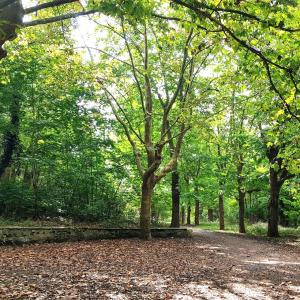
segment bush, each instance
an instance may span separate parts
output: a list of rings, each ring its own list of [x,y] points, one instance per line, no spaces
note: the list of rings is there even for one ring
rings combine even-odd
[[[32,190],[27,186],[21,183],[15,182],[0,182],[0,206],[1,216],[7,218],[11,218],[15,219],[32,217],[36,209],[35,205],[34,194]]]

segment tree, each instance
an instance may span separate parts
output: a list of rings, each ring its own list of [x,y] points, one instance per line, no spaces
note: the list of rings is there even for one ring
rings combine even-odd
[[[298,67],[296,63],[295,57],[287,57],[287,54],[295,51],[293,39],[297,45],[298,37],[296,32],[300,32],[298,15],[299,5],[298,1],[288,1],[283,5],[277,2],[261,2],[254,5],[250,2],[237,3],[233,0],[216,4],[212,1],[205,3],[201,1],[192,1],[170,0],[180,6],[187,8],[191,14],[196,14],[199,27],[200,30],[205,30],[210,33],[220,32],[220,36],[224,35],[227,42],[234,48],[238,50],[242,49],[257,59],[263,67],[271,89],[276,95],[278,100],[282,102],[285,113],[300,122],[300,120],[297,110],[288,103],[291,88],[298,88],[299,79],[297,75]],[[269,40],[276,40],[280,39],[285,42],[283,46],[279,47],[279,43],[274,47],[270,45]],[[272,17],[266,19],[264,18],[272,12]],[[281,83],[276,79],[279,77],[283,79]],[[291,47],[287,52],[286,47]]]
[[[268,3],[263,2],[249,3],[232,0],[216,4],[212,1],[203,2],[197,1],[170,0],[165,2],[172,4],[175,9],[170,9],[171,15],[159,14],[161,3],[156,1],[134,0],[123,1],[99,0],[88,2],[87,9],[77,12],[23,23],[23,26],[33,26],[55,22],[79,16],[100,12],[116,16],[132,16],[139,19],[151,17],[185,23],[194,23],[198,29],[212,35],[214,42],[219,44],[220,52],[223,47],[222,43],[224,39],[232,47],[240,51],[240,48],[258,59],[264,69],[271,88],[282,103],[285,113],[300,121],[297,111],[286,101],[289,96],[289,89],[294,86],[298,93],[297,62],[297,57],[287,57],[286,53],[295,52],[297,41],[297,34],[300,30],[297,16],[299,5],[298,1],[288,1],[283,5],[276,1]],[[25,10],[25,14],[30,14],[47,8],[51,8],[75,2],[75,0],[56,0],[31,7]],[[285,41],[285,52],[280,46],[274,47],[274,42],[271,49],[269,40]],[[0,7],[6,9],[16,2],[13,0],[2,0]],[[5,35],[2,44],[9,38],[11,29],[4,28]],[[283,84],[279,83],[276,78],[281,76]],[[182,18],[183,14],[188,16],[188,19]],[[9,12],[13,11],[13,8],[9,8]],[[22,15],[22,9],[18,8]],[[13,32],[16,26],[13,25]]]
[[[200,224],[200,216],[204,208],[208,208],[215,207],[215,198],[217,194],[216,188],[217,188],[215,164],[217,154],[212,151],[213,146],[210,142],[210,135],[212,135],[212,130],[206,127],[208,122],[205,119],[205,113],[198,111],[193,116],[195,123],[191,130],[186,136],[179,162],[179,172],[184,179],[181,183],[182,197],[182,202],[189,207],[194,209],[194,223],[196,226]],[[203,110],[206,105],[200,102]]]
[[[185,133],[189,128],[189,120],[192,109],[194,80],[196,80],[195,76],[201,67],[201,63],[197,69],[196,63],[198,54],[202,51],[208,51],[207,47],[199,50],[195,43],[199,40],[198,34],[195,35],[192,27],[176,31],[176,41],[174,36],[175,32],[167,23],[161,25],[161,30],[158,25],[147,20],[143,23],[130,25],[130,21],[122,19],[119,29],[122,33],[115,34],[125,46],[129,62],[117,59],[123,52],[113,53],[107,51],[98,50],[104,55],[112,58],[116,63],[102,66],[105,73],[98,77],[98,82],[101,86],[103,98],[108,101],[115,117],[123,127],[126,137],[131,145],[142,181],[141,194],[141,215],[140,224],[142,231],[142,237],[146,239],[150,238],[151,200],[154,188],[167,174],[173,171],[176,166]],[[175,142],[170,159],[166,161],[164,150],[165,146],[169,145],[170,141]],[[135,113],[129,112],[129,102],[135,109]],[[112,78],[107,76],[107,69],[112,69]],[[164,36],[163,32],[169,31],[169,39]],[[172,46],[174,50],[171,57],[170,52]],[[115,51],[121,51],[115,46]],[[122,75],[122,82],[117,82],[116,79],[120,81]],[[123,78],[126,73],[127,78]]]
[[[298,173],[297,168],[299,167],[293,165],[297,159],[298,155],[297,151],[293,151],[292,155],[285,149],[287,144],[290,142],[298,144],[298,140],[291,141],[290,138],[294,138],[294,130],[299,126],[293,127],[289,124],[286,126],[280,122],[266,134],[260,123],[260,127],[263,141],[264,141],[266,149],[266,155],[269,161],[269,192],[268,215],[268,237],[278,237],[279,235],[278,227],[279,223],[279,218],[280,192],[283,185],[287,180],[293,178]]]
[[[95,220],[129,216],[132,221],[137,217],[140,209],[142,236],[150,239],[150,223],[169,222],[171,215],[169,197],[170,183],[172,196],[172,226],[179,226],[180,205],[190,223],[193,217],[198,225],[201,210],[206,209],[210,218],[219,218],[219,227],[224,230],[225,222],[240,222],[240,232],[246,231],[244,219],[265,221],[269,218],[269,235],[278,235],[278,222],[288,225],[297,223],[299,206],[297,197],[299,173],[299,50],[299,1],[275,2],[216,1],[168,0],[94,0],[83,5],[73,0],[57,0],[34,4],[23,9],[20,1],[0,0],[0,45],[18,33],[19,39],[4,45],[9,57],[1,60],[0,83],[1,104],[0,151],[0,207],[2,216],[41,217],[58,214],[76,220]],[[89,22],[96,24],[95,41],[80,48],[73,38],[71,18],[89,14]],[[92,60],[88,62],[85,53],[87,49]]]
[[[290,175],[287,170],[283,165],[283,160],[279,156],[280,147],[272,145],[267,150],[267,156],[269,160],[270,164],[270,173],[269,177],[270,187],[270,196],[268,208],[269,211],[268,216],[268,236],[273,237],[278,237],[279,235],[278,229],[279,219],[279,198],[280,190],[285,181],[288,179]]]
[[[1,112],[0,140],[2,145],[0,152],[2,177],[0,181],[0,216],[7,218],[28,218],[45,219],[59,216],[76,221],[96,221],[106,222],[116,220],[121,222],[130,209],[126,207],[130,199],[135,210],[134,194],[129,192],[133,184],[130,180],[125,178],[128,174],[126,156],[121,154],[109,134],[110,127],[115,127],[114,123],[95,108],[93,100],[95,96],[89,73],[91,67],[84,64],[80,54],[74,51],[70,31],[67,26],[63,31],[59,23],[52,26],[40,28],[39,33],[29,29],[20,33],[20,44],[17,40],[6,46],[10,55],[1,62],[0,80]]]

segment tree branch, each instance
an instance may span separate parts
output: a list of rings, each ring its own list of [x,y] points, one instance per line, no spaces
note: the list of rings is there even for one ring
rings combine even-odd
[[[55,1],[48,2],[31,7],[25,9],[25,14],[29,14],[47,8],[55,7],[66,4],[76,2],[78,2],[78,0],[53,0]]]
[[[275,20],[273,24],[269,21],[264,20],[256,16],[243,11],[238,10],[229,8],[221,8],[216,6],[214,7],[206,4],[202,2],[196,2],[194,5],[189,3],[186,3],[181,0],[172,0],[170,1],[190,9],[194,11],[196,11],[200,9],[206,9],[211,10],[214,12],[222,12],[226,13],[237,14],[251,20],[253,20],[257,22],[279,30],[286,31],[292,33],[296,32],[300,32],[300,28],[286,28],[280,24],[278,25],[275,24]]]
[[[78,48],[89,49],[97,51],[102,53],[114,59],[115,60],[127,65],[130,67],[135,69],[135,72],[140,73],[138,74],[143,75],[143,73],[134,66],[133,66],[129,63],[125,61],[120,59],[112,54],[109,53],[101,49],[95,47],[85,46],[83,47],[76,47]]]
[[[183,19],[176,17],[170,17],[162,15],[156,13],[152,13],[151,15],[156,18],[168,21],[175,21],[182,22],[186,22],[190,24],[195,25],[197,28],[198,29],[202,30],[208,33],[208,32],[212,33],[221,32],[223,31],[220,29],[209,29],[205,27],[188,20]]]
[[[241,39],[235,35],[233,31],[232,31],[220,21],[216,19],[206,12],[199,9],[197,9],[198,14],[203,16],[207,18],[211,21],[216,24],[222,28],[225,34],[227,33],[237,42],[242,46],[259,57],[264,64],[265,68],[266,68],[268,77],[271,85],[274,91],[278,94],[280,98],[283,102],[285,107],[290,114],[292,116],[299,122],[300,122],[300,118],[295,114],[292,112],[289,105],[276,87],[272,79],[272,78],[269,65],[272,65],[276,67],[281,70],[285,71],[289,76],[292,80],[293,83],[297,90],[297,86],[293,76],[292,73],[291,69],[288,68],[280,65],[277,63],[272,61],[265,56],[264,55],[261,51],[247,44],[247,42]]]
[[[118,108],[122,113],[128,124],[129,128],[134,134],[142,144],[146,144],[145,143],[139,135],[134,129],[132,125],[125,112],[121,106],[118,102],[116,98],[109,90],[104,87],[103,86],[104,91],[109,94],[116,104]],[[103,81],[99,79],[98,82],[100,84],[104,84],[101,82]]]
[[[184,124],[182,124],[181,127],[180,133],[179,133],[174,151],[172,156],[168,163],[165,165],[158,175],[155,176],[155,183],[157,183],[170,172],[173,170],[176,165],[177,161],[180,151],[185,133],[190,129],[190,127],[186,128]]]
[[[129,130],[126,124],[119,115],[110,98],[110,96],[113,100],[115,98],[113,96],[105,87],[104,90],[109,101],[109,103],[115,116],[118,121],[122,126],[125,132],[125,134],[128,140],[132,147],[136,162],[138,170],[142,178],[144,175],[144,170],[142,166],[141,157],[141,156],[137,148],[135,143],[131,137]],[[102,85],[102,82],[101,81],[98,83]]]
[[[91,10],[89,11],[84,11],[73,13],[69,13],[64,15],[53,17],[26,22],[23,23],[23,27],[28,27],[46,24],[52,23],[68,19],[76,18],[76,17],[88,15],[93,14],[99,12],[95,10]]]
[[[188,49],[189,44],[192,38],[193,33],[193,29],[191,29],[185,44],[181,69],[178,81],[175,92],[174,93],[170,100],[171,101],[167,101],[164,111],[162,124],[161,131],[161,138],[166,135],[165,134],[166,125],[169,113],[177,98],[182,88],[183,83],[184,79],[184,75],[187,67]]]
[[[144,65],[144,70],[145,90],[146,94],[145,101],[145,142],[147,149],[148,153],[153,151],[149,148],[152,148],[152,123],[153,119],[152,112],[153,114],[152,99],[152,94],[150,81],[148,73],[148,62],[149,64],[148,58],[149,60],[148,53],[148,45],[147,28],[145,24],[144,33]]]
[[[286,101],[285,99],[275,85],[273,81],[272,76],[269,65],[267,61],[263,61],[271,87],[283,102],[284,106],[288,113],[292,116],[299,122],[300,122],[300,118],[297,115],[293,113],[290,106]]]
[[[136,73],[136,69],[132,53],[127,39],[125,30],[124,23],[123,19],[121,19],[121,24],[123,33],[123,37],[125,42],[126,48],[130,58],[133,75],[136,82],[137,86],[140,96],[140,100],[144,115],[146,114],[146,112],[144,102],[144,98],[140,82]]]

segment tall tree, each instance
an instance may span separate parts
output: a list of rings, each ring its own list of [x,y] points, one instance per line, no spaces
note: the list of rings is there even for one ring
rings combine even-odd
[[[290,122],[287,126],[279,120],[279,124],[266,133],[260,125],[261,134],[265,144],[267,157],[269,162],[269,192],[268,215],[268,236],[273,237],[278,237],[279,235],[278,227],[279,223],[280,199],[280,192],[283,185],[287,180],[293,178],[298,172],[298,166],[295,166],[295,162],[299,154],[297,151],[290,152],[290,147],[287,151],[286,145],[291,142],[290,138],[294,139],[294,135],[294,131],[298,126],[292,128]],[[295,147],[299,141],[294,140],[293,142]]]
[[[190,128],[189,121],[192,108],[194,80],[202,65],[196,66],[200,52],[204,52],[202,60],[204,65],[209,48],[199,49],[197,45],[198,34],[195,35],[193,27],[176,31],[176,41],[174,36],[175,32],[167,23],[160,25],[163,29],[147,20],[141,24],[130,25],[128,21],[122,19],[119,29],[112,29],[114,36],[120,38],[119,42],[124,44],[129,62],[118,59],[120,52],[115,54],[102,49],[98,51],[111,58],[115,63],[112,70],[112,77],[107,78],[107,71],[108,66],[103,68],[106,72],[97,78],[105,98],[109,103],[112,111],[116,118],[123,127],[126,137],[131,145],[142,181],[141,192],[141,209],[140,224],[142,231],[142,238],[150,239],[151,207],[151,200],[154,188],[167,174],[173,171],[176,166],[185,133]],[[174,142],[174,148],[169,150],[172,155],[167,161],[164,155],[164,147]],[[135,109],[136,114],[128,113],[128,106],[129,102]],[[116,74],[119,81],[125,70],[127,78],[122,77],[122,82],[116,82]],[[124,47],[119,50],[116,46],[114,51],[123,51]],[[165,32],[169,32],[169,36],[166,40]],[[124,90],[124,86],[131,90]],[[117,68],[119,73],[113,71]],[[156,52],[160,52],[159,58]]]

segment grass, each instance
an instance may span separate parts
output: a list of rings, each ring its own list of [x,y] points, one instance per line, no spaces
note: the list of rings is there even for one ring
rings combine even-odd
[[[251,224],[247,224],[246,227],[246,233],[247,235],[258,236],[266,236],[267,234],[267,223],[258,222],[260,223]],[[298,226],[297,228],[285,227],[279,226],[279,233],[281,237],[300,237],[300,227]],[[218,222],[205,222],[196,227],[207,230],[217,231],[219,230],[219,226]],[[239,228],[237,224],[226,224],[225,222],[225,231],[237,233],[239,230]]]

